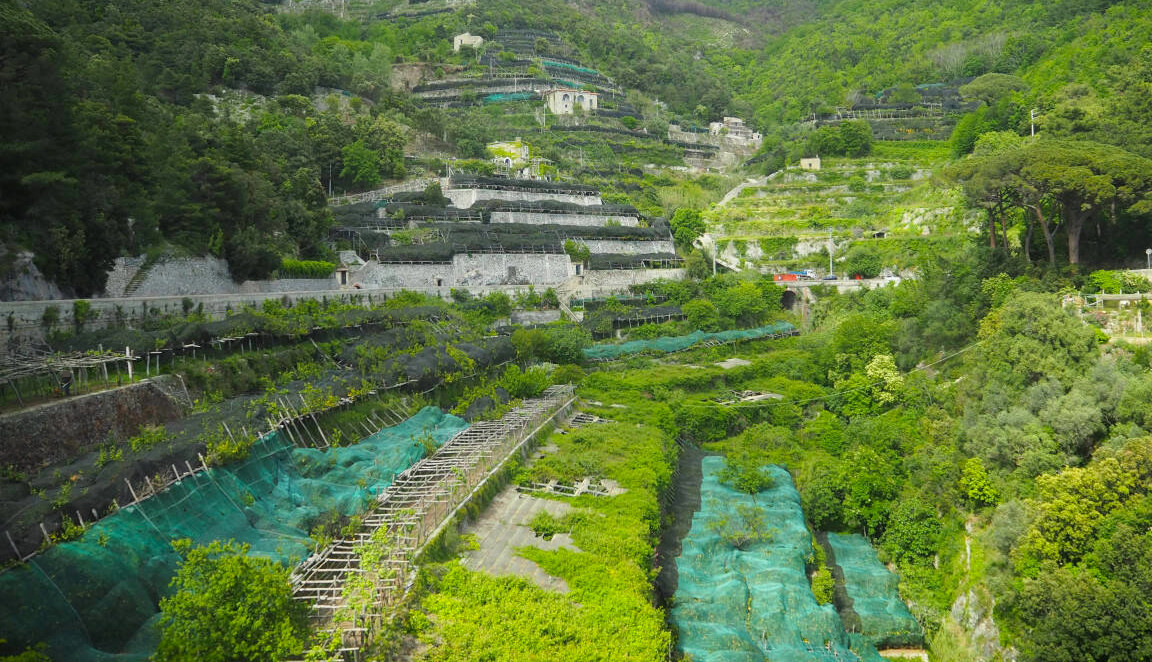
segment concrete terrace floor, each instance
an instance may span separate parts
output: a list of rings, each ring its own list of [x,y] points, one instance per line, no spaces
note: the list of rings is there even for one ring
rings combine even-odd
[[[510,485],[496,497],[480,518],[468,526],[463,533],[476,535],[480,549],[466,552],[461,561],[465,567],[497,576],[515,575],[527,578],[546,590],[567,594],[569,588],[566,582],[545,572],[535,563],[518,555],[517,548],[531,546],[550,551],[563,548],[579,551],[568,533],[558,533],[550,541],[536,536],[528,525],[538,512],[546,511],[558,519],[574,509],[566,502],[538,498],[519,493],[515,485]]]

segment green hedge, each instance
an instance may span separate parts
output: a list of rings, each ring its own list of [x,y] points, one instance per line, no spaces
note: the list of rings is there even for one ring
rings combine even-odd
[[[303,278],[322,279],[332,275],[336,267],[334,263],[323,261],[298,260],[286,258],[281,263],[279,270],[279,277],[284,279]]]

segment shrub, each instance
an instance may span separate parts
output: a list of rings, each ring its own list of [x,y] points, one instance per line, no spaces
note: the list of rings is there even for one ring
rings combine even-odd
[[[741,492],[748,494],[755,494],[771,488],[775,483],[774,478],[762,465],[759,458],[750,453],[741,452],[729,455],[723,468],[718,475],[720,481]]]
[[[563,525],[561,521],[556,518],[547,510],[538,512],[529,523],[529,527],[535,535],[547,540],[551,540],[555,534],[568,532],[569,528]]]
[[[571,364],[558,366],[554,371],[552,377],[552,381],[557,384],[572,384],[577,385],[585,378],[585,372],[579,365]]]
[[[522,371],[516,364],[507,367],[499,384],[514,398],[524,398],[533,397],[544,391],[552,383],[547,373],[542,367],[533,367]]]
[[[763,513],[755,507],[741,504],[737,506],[735,516],[727,515],[711,522],[709,528],[720,537],[723,542],[736,549],[743,550],[751,544],[768,541],[772,538],[774,531],[768,527]]]
[[[829,569],[822,564],[811,576],[811,588],[818,604],[828,604],[832,602],[834,590],[834,579]]]
[[[281,263],[278,275],[282,278],[301,278],[322,279],[331,276],[336,268],[335,264],[324,261],[294,260],[296,259],[284,258]]]
[[[192,542],[185,540],[174,544],[178,552],[186,553],[184,561],[172,582],[173,594],[161,600],[161,639],[157,652],[159,659],[218,661],[234,659],[283,659],[297,655],[302,651],[307,631],[307,604],[293,599],[288,571],[272,560],[248,555],[249,546],[215,541],[211,545],[188,550]]]

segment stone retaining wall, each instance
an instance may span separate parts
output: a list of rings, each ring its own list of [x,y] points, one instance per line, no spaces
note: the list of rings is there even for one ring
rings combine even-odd
[[[491,224],[553,224],[592,227],[602,227],[614,224],[626,227],[639,227],[639,220],[637,216],[617,215],[575,214],[556,214],[540,212],[494,211],[491,215]]]
[[[291,279],[248,281],[237,283],[232,280],[225,260],[212,257],[166,259],[158,262],[148,269],[143,280],[138,286],[132,296],[137,297],[160,297],[210,294],[272,293],[329,290],[337,286],[335,277],[319,279]],[[122,297],[129,282],[144,262],[144,257],[118,258],[110,274],[105,292],[106,297]]]
[[[619,254],[628,255],[664,253],[675,254],[674,242],[670,240],[604,240],[584,239],[579,241],[588,247],[592,254]]]
[[[533,202],[552,201],[578,204],[583,206],[604,204],[600,195],[583,195],[556,193],[500,190],[496,189],[445,189],[442,194],[449,199],[456,208],[470,208],[479,200],[495,200],[511,202]]]
[[[454,256],[454,282],[456,286],[529,285],[543,286],[563,284],[575,274],[575,267],[568,256],[564,254],[478,254],[468,255],[461,254]]]
[[[188,405],[183,387],[175,376],[165,375],[119,388],[71,398],[0,416],[0,464],[13,466],[22,471],[33,470],[54,463],[65,461],[111,440],[122,441],[136,435],[142,425],[165,423],[182,417]]]
[[[665,269],[598,270],[585,271],[580,280],[579,294],[573,292],[573,296],[596,296],[624,291],[631,285],[640,284],[662,279],[669,280],[682,280],[687,272],[682,268]]]

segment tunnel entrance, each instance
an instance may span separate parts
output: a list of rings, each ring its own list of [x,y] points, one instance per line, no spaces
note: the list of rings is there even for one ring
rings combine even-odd
[[[792,310],[797,302],[797,295],[795,291],[788,289],[786,289],[783,294],[781,301],[782,307],[787,310]]]

